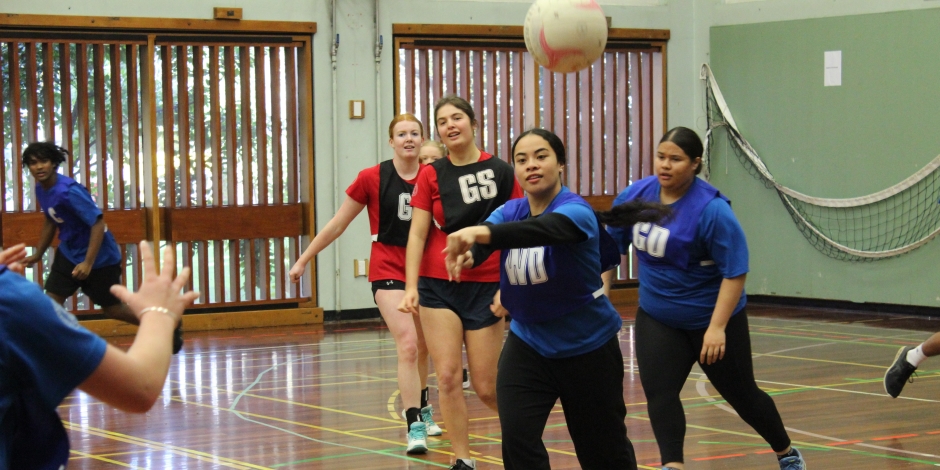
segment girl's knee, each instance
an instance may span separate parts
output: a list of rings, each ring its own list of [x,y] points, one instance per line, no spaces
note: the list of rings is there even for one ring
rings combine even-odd
[[[396,347],[399,359],[408,362],[413,362],[417,360],[418,354],[418,348],[414,338],[401,338],[396,342]]]
[[[457,369],[451,368],[442,368],[437,369],[437,379],[439,391],[441,393],[445,393],[456,392],[463,393],[462,383],[463,381],[462,372],[462,368]]]

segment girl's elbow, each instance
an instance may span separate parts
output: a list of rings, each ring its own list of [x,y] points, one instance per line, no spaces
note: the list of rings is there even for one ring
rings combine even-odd
[[[135,413],[146,413],[153,407],[160,394],[161,390],[145,390],[135,394],[130,398],[126,404],[124,411]]]

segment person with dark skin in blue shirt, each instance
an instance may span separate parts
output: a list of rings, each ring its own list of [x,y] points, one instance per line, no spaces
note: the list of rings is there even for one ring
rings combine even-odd
[[[58,231],[59,242],[50,271],[44,285],[46,294],[61,305],[80,288],[96,305],[101,306],[104,316],[137,325],[139,320],[119,299],[110,292],[110,286],[121,283],[122,255],[114,238],[107,228],[101,211],[92,199],[87,189],[73,179],[58,172],[60,165],[67,161],[68,151],[50,142],[35,142],[28,145],[22,155],[22,164],[28,169],[36,184],[36,193],[39,205],[46,217],[36,249],[23,263],[28,267],[40,261]],[[174,330],[173,343],[173,354],[178,353],[183,346],[181,324]]]

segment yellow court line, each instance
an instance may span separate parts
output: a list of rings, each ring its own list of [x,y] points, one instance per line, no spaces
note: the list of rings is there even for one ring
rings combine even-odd
[[[344,431],[276,417],[243,411],[233,410],[212,405],[186,401],[172,396],[171,400],[185,404],[230,412],[267,420],[328,432],[399,446],[400,442],[361,434],[351,431]],[[313,408],[324,411],[330,411],[384,421],[389,421],[400,424],[400,420],[388,420],[378,417],[358,414],[335,409],[310,405],[265,397],[257,397],[264,399]],[[502,440],[483,435],[469,434],[470,437],[483,441],[487,441],[501,444]],[[476,455],[478,459],[494,463],[500,459],[490,456],[484,456],[478,452],[471,450],[471,453]],[[454,453],[431,448],[428,451],[453,456]],[[549,452],[571,455],[576,455],[566,451],[548,448]],[[498,419],[494,417],[484,419]],[[252,394],[245,394],[246,397]]]
[[[347,385],[352,384],[363,384],[379,382],[397,382],[397,380],[392,378],[387,379],[377,378],[365,378],[361,380],[341,382],[320,383],[300,385],[296,385],[277,387],[256,388],[252,388],[252,390],[260,392],[261,391],[274,391],[290,389],[300,389],[313,388],[325,386]],[[285,379],[279,379],[278,382],[283,382]]]
[[[155,450],[169,451],[174,454],[216,464],[228,464],[227,467],[242,470],[254,469],[259,470],[273,470],[267,467],[248,463],[208,453],[164,443],[103,429],[80,425],[63,421],[66,429],[122,442],[136,445]]]
[[[194,406],[208,408],[219,411],[225,411],[231,413],[238,413],[245,416],[277,422],[326,432],[378,442],[395,446],[402,446],[401,442],[361,434],[351,431],[347,431],[310,424],[246,411],[233,410],[212,405],[185,401],[174,397],[172,401]],[[447,455],[453,455],[452,453],[433,449],[428,450]]]
[[[395,405],[397,398],[400,394],[400,390],[395,390],[390,396],[387,403],[387,407],[390,415],[397,419],[399,415],[397,413],[397,409]]]
[[[126,463],[91,454],[79,451],[72,449],[69,453],[78,455],[80,457],[70,457],[69,460],[78,460],[78,458],[89,459],[96,460],[121,466],[129,468],[140,468]]]

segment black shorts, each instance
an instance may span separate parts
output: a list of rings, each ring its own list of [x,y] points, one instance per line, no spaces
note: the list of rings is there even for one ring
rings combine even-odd
[[[490,309],[494,297],[499,288],[499,282],[453,282],[441,279],[425,277],[420,277],[418,287],[420,306],[439,309],[448,309],[456,313],[463,325],[464,330],[479,330],[492,325],[500,321],[500,317],[495,316]]]
[[[78,280],[72,277],[72,273],[76,265],[70,261],[57,250],[48,276],[45,282],[44,288],[48,292],[67,298],[74,294],[79,288],[96,304],[103,308],[119,304],[122,302],[110,292],[110,287],[121,282],[122,266],[118,264],[92,269],[86,279]]]
[[[378,280],[372,282],[372,288],[373,298],[374,300],[376,295],[379,290],[405,290],[405,282],[402,281],[389,279],[390,280]]]

